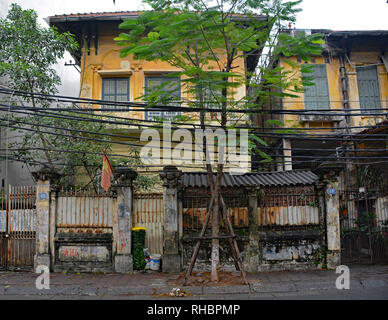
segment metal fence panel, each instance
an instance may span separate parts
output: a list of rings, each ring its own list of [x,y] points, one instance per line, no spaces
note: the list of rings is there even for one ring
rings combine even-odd
[[[270,226],[300,226],[319,225],[319,215],[318,196],[312,186],[286,186],[288,187],[266,188],[262,189],[259,193],[258,202],[258,225],[267,227]]]
[[[388,226],[388,198],[386,195],[385,197],[381,197],[377,198],[376,205],[376,214],[378,226],[381,228],[386,227]]]
[[[359,192],[359,190],[346,190],[340,192],[340,211],[341,249],[341,256],[343,263],[367,263],[388,262],[388,199],[386,192],[371,190],[364,192]]]
[[[208,192],[203,192],[205,191],[200,189],[198,193],[189,192],[184,194],[183,201],[183,228],[186,229],[197,230],[201,228],[205,220],[207,210],[210,200],[210,196]],[[222,193],[227,209],[228,216],[234,228],[241,228],[248,227],[248,200],[246,192],[241,189],[233,189],[225,188]],[[211,228],[211,218],[209,224],[209,228]],[[223,228],[223,222],[221,222],[221,228]]]
[[[146,234],[145,245],[151,253],[158,254],[163,254],[163,240],[164,216],[163,194],[156,193],[148,194],[134,194],[133,211],[133,223],[134,227],[142,227],[146,228]]]
[[[57,214],[56,219],[57,232],[99,233],[112,233],[113,221],[113,214],[117,199],[110,196],[91,195],[87,193],[77,192],[79,193],[68,192],[64,193],[60,193],[57,199]]]
[[[11,269],[30,268],[33,264],[33,259],[35,252],[36,224],[36,212],[35,207],[36,191],[35,186],[9,186],[8,191],[1,189],[0,195],[0,267],[7,269]]]

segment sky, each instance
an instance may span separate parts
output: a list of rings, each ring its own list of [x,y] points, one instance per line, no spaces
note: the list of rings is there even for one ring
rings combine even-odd
[[[322,29],[345,30],[388,30],[388,5],[387,0],[304,0],[300,6],[303,11],[298,14],[295,26],[298,29]],[[47,26],[47,24],[43,19],[48,16],[59,14],[63,14],[93,12],[137,10],[146,9],[141,0],[115,0],[115,5],[112,0],[4,0],[0,0],[0,10],[2,11],[13,2],[18,3],[24,9],[35,9],[38,13],[41,24]],[[79,73],[72,67],[65,67],[63,62],[71,60],[71,55],[66,55],[65,59],[60,61],[56,67],[63,84],[60,89],[60,93],[65,95],[78,96],[79,90]],[[4,16],[4,12],[0,12],[0,16]]]

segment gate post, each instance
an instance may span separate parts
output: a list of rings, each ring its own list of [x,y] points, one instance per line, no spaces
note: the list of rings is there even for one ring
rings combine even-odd
[[[249,243],[247,248],[246,257],[245,261],[246,271],[251,272],[257,272],[259,268],[260,262],[259,232],[258,229],[258,208],[257,203],[258,199],[257,195],[258,189],[257,187],[247,187],[248,197],[248,216],[249,238]]]
[[[37,267],[43,265],[49,268],[51,259],[50,254],[50,239],[53,235],[50,234],[50,215],[54,215],[56,212],[50,212],[50,186],[60,175],[47,169],[43,169],[32,174],[37,183],[36,192],[36,251],[34,257],[34,271],[37,272]]]
[[[338,181],[334,172],[325,176],[325,196],[326,218],[326,228],[327,250],[327,269],[334,269],[341,264],[341,253],[340,232],[339,209],[339,202]]]
[[[326,184],[322,181],[318,181],[315,185],[315,189],[314,189],[318,197],[319,223],[320,237],[319,239],[321,254],[322,252],[321,259],[325,261],[320,261],[321,263],[321,267],[325,262],[327,265],[327,256],[324,256],[323,253],[327,253],[327,246],[326,219]]]
[[[180,179],[182,172],[178,170],[175,166],[165,166],[163,170],[158,173],[163,182],[164,213],[165,219],[163,252],[162,269],[163,272],[181,272],[181,260],[179,252],[178,211],[178,190]]]
[[[129,273],[133,272],[133,262],[131,242],[132,232],[132,222],[133,200],[133,181],[137,178],[137,173],[132,169],[125,167],[115,168],[115,175],[118,183],[117,198],[118,208],[113,221],[116,226],[114,234],[116,247],[113,251],[115,252],[114,259],[114,271],[120,273]]]

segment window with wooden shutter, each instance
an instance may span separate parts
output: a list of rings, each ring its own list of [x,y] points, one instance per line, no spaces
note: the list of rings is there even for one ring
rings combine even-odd
[[[102,78],[102,100],[112,101],[117,102],[129,102],[129,78]],[[105,107],[107,108],[118,109],[122,109],[127,107],[121,106],[109,106],[111,105]]]
[[[168,91],[167,95],[173,100],[180,100],[181,96],[180,79],[176,77],[151,76],[145,78],[145,89],[146,95],[156,91],[161,90],[163,91],[163,88],[165,88],[166,92]],[[180,112],[172,111],[146,111],[146,119],[149,120],[156,119],[154,118],[172,119],[180,114]],[[176,102],[167,103],[175,106],[179,104]]]
[[[303,73],[303,77],[313,77],[314,85],[310,86],[304,86],[304,94],[305,110],[317,110],[330,109],[330,99],[328,85],[327,73],[325,64],[317,64],[313,66],[313,73]]]
[[[221,88],[216,88],[204,87],[202,93],[203,93],[204,107],[206,109],[221,109],[222,93],[222,92]],[[219,112],[210,112],[211,120],[215,120],[219,116]],[[199,100],[199,97],[197,97],[197,100]]]
[[[368,67],[357,67],[357,78],[359,97],[361,112],[364,113],[375,113],[380,111],[372,109],[381,109],[381,104],[380,93],[378,79],[377,66],[372,66]]]

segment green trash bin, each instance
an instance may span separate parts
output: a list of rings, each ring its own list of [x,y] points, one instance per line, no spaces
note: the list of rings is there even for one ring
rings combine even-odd
[[[144,270],[146,265],[143,249],[145,245],[145,242],[146,228],[140,227],[135,227],[137,228],[132,228],[132,243],[133,253],[132,251],[133,257],[133,269],[136,270]]]

